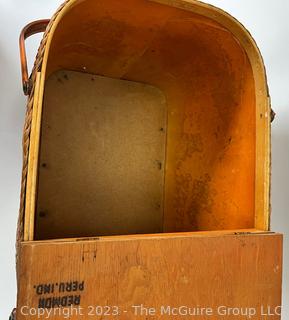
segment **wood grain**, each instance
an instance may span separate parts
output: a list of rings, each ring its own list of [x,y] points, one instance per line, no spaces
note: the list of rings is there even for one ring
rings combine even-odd
[[[64,68],[148,84],[158,87],[166,96],[168,108],[168,123],[165,174],[165,199],[161,204],[164,208],[164,232],[254,228],[257,215],[259,221],[268,220],[267,211],[261,209],[261,205],[268,196],[264,191],[264,183],[256,180],[256,173],[263,164],[259,161],[256,167],[256,155],[261,152],[256,144],[256,95],[254,71],[246,52],[232,33],[210,18],[187,11],[146,1],[131,1],[121,2],[111,0],[94,2],[85,1],[75,4],[60,22],[60,27],[56,30],[51,44],[46,76]],[[93,201],[84,196],[83,203],[92,205]],[[127,6],[134,7],[135,14],[123,9]],[[89,164],[83,161],[83,167],[89,172]],[[264,157],[267,150],[264,144],[261,151]],[[259,134],[262,136],[268,133],[262,129]],[[95,171],[90,170],[90,175],[95,177]],[[94,235],[99,234],[99,230],[95,227]],[[86,234],[91,236],[94,230],[90,230]],[[76,200],[71,193],[71,203]],[[76,19],[83,22],[75,25]]]
[[[35,86],[35,94],[33,107],[32,120],[32,124],[30,140],[29,153],[28,165],[27,182],[27,188],[25,206],[25,210],[24,237],[24,241],[34,240],[34,233],[35,213],[37,194],[38,170],[39,157],[40,141],[41,128],[42,110],[42,106],[43,96],[39,92],[41,84],[41,74],[39,71],[37,74]]]
[[[120,314],[118,319],[137,319],[131,310],[131,305],[140,304],[154,307],[158,310],[162,305],[177,306],[199,306],[216,308],[220,306],[241,307],[250,307],[260,311],[262,305],[274,308],[281,304],[282,246],[282,235],[268,233],[262,234],[203,236],[182,236],[160,237],[151,239],[143,237],[139,239],[127,237],[123,239],[104,238],[92,241],[50,242],[24,242],[21,247],[21,268],[18,305],[18,320],[31,318],[20,314],[21,306],[38,307],[39,299],[48,299],[52,296],[81,295],[80,305],[86,310],[90,305],[117,306],[129,312]],[[53,294],[36,294],[36,287],[41,284],[52,284],[72,281],[84,282],[84,290],[59,293],[57,288]],[[172,317],[157,314],[153,317],[138,317],[142,319],[168,319]],[[269,318],[275,320],[280,319],[277,315]],[[70,319],[82,319],[73,315]],[[228,319],[244,319],[237,316]],[[223,319],[223,317],[216,316],[212,319]],[[64,319],[56,316],[49,319]],[[252,319],[262,319],[259,315]],[[208,319],[211,317],[200,317],[200,319]],[[90,319],[84,315],[84,319]]]
[[[21,307],[47,306],[55,297],[54,306],[64,299],[63,306],[71,300],[85,308],[86,315],[90,305],[116,305],[120,307],[119,319],[135,319],[131,306],[139,303],[159,309],[160,305],[181,306],[219,306],[256,308],[255,320],[260,320],[260,306],[270,306],[272,311],[281,304],[282,252],[282,235],[268,233],[270,218],[269,204],[270,172],[270,107],[264,65],[256,44],[244,27],[223,11],[198,1],[172,0],[98,0],[71,0],[59,13],[47,35],[41,73],[41,82],[37,94],[42,98],[50,75],[63,69],[141,83],[158,88],[166,95],[168,114],[164,210],[164,231],[173,233],[108,237],[97,237],[103,230],[103,220],[109,225],[113,220],[106,213],[97,224],[92,213],[85,219],[85,210],[76,211],[74,224],[83,234],[94,238],[21,242],[18,302],[18,320],[36,318],[21,314]],[[38,119],[34,114],[33,119],[29,166],[32,173],[28,178],[25,220],[26,240],[33,239],[33,218],[37,162],[38,152],[36,130]],[[75,233],[62,231],[70,216],[69,210],[62,216],[57,212],[52,223],[44,225],[35,238],[66,237]],[[70,203],[72,209],[74,200],[79,206],[93,205],[94,199],[87,199],[88,189],[84,197],[68,192],[62,200]],[[78,165],[88,171],[91,179],[95,179],[95,170],[90,170],[85,158]],[[71,107],[76,107],[75,101],[85,95],[70,90],[68,95],[76,95]],[[129,229],[134,219],[120,222],[121,229]],[[152,233],[159,224],[151,221],[147,225]],[[46,191],[41,196],[48,202],[55,201]],[[170,319],[157,313],[152,319]],[[62,117],[56,127],[59,131],[64,122]],[[52,192],[56,195],[63,185],[62,183]],[[80,184],[67,183],[72,188],[79,188]],[[218,230],[209,232],[185,232],[183,231]],[[232,316],[228,319],[243,319],[243,316]],[[278,320],[281,316],[273,315],[269,319]],[[63,319],[63,316],[54,316],[50,319]],[[80,320],[78,315],[69,318]],[[147,314],[140,319],[150,319]],[[212,319],[224,319],[215,315]],[[49,145],[43,142],[43,149]],[[61,113],[65,117],[69,111]],[[204,315],[199,319],[209,319]],[[40,182],[40,188],[46,185]],[[52,183],[50,189],[56,186]]]
[[[233,34],[211,19],[191,12],[147,1],[129,0],[122,2],[114,0],[96,2],[84,1],[73,6],[67,15],[63,17],[53,37],[47,68],[47,76],[61,67],[144,83],[158,87],[166,95],[168,110],[167,155],[166,159],[164,232],[253,228],[255,221],[255,204],[260,202],[261,192],[255,198],[256,154],[256,109],[255,83],[252,66],[244,49],[236,39]],[[134,8],[134,13],[124,8]],[[76,19],[83,22],[76,25]]]

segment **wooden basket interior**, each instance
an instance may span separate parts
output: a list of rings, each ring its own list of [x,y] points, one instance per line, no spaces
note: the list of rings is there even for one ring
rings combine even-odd
[[[224,230],[254,228],[255,221],[256,127],[256,101],[254,76],[248,56],[231,32],[209,18],[187,11],[144,0],[109,1],[96,1],[89,0],[79,2],[63,16],[56,29],[52,40],[48,58],[43,109],[35,230],[35,239],[43,239],[105,235],[144,233]]]

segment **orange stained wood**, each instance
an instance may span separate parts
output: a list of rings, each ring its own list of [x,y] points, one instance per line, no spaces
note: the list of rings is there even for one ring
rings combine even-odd
[[[198,236],[193,235],[164,237],[153,239],[142,237],[141,239],[127,238],[122,240],[102,238],[89,241],[53,242],[29,242],[21,244],[21,269],[18,298],[17,319],[35,319],[27,314],[30,308],[47,307],[46,311],[52,311],[48,319],[63,319],[63,315],[58,315],[56,307],[60,300],[64,307],[72,300],[82,308],[82,315],[73,314],[69,319],[90,319],[89,312],[93,312],[90,306],[117,306],[119,311],[116,319],[169,319],[173,317],[161,312],[161,306],[180,307],[180,306],[213,308],[213,319],[223,319],[217,308],[221,306],[255,309],[256,313],[251,319],[267,319],[261,315],[263,305],[273,310],[281,304],[281,269],[282,236],[277,234],[265,234]],[[142,305],[155,308],[156,312],[154,316],[136,315],[132,305]],[[229,316],[228,319],[244,319],[244,315]],[[176,315],[175,319],[190,319],[191,315],[185,317]],[[281,319],[277,314],[269,317],[273,320]],[[202,315],[198,319],[210,319],[212,316]],[[54,309],[50,309],[51,303],[55,304]],[[48,318],[46,313],[40,319]],[[102,319],[101,314],[96,319]],[[111,313],[113,308],[106,311]]]
[[[231,17],[220,10],[196,1],[165,1],[129,0],[123,1],[109,0],[70,1],[54,22],[49,35],[41,72],[46,78],[60,70],[71,70],[148,84],[161,90],[167,101],[167,128],[163,217],[163,232],[172,232],[255,228],[269,230],[269,152],[270,148],[269,105],[264,68],[260,54],[254,42],[246,30]],[[89,185],[85,185],[88,198],[75,199],[68,193],[64,196],[68,200],[86,203],[93,194],[89,194]],[[91,157],[96,157],[98,150],[92,150]],[[96,208],[94,215],[105,214]],[[50,228],[58,223],[55,219]],[[49,188],[59,189],[55,184]],[[63,238],[68,234],[63,229]],[[69,113],[69,107],[63,116]],[[82,135],[82,131],[73,133]],[[74,212],[80,216],[82,212]],[[45,143],[40,147],[45,149]],[[80,234],[85,234],[85,228]]]

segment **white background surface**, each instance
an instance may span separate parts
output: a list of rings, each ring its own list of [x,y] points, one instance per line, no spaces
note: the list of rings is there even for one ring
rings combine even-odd
[[[7,319],[11,309],[15,306],[16,296],[15,262],[14,255],[16,225],[19,203],[20,181],[22,157],[21,141],[26,101],[23,95],[21,86],[18,41],[19,32],[26,23],[37,19],[50,18],[62,1],[58,0],[0,0],[0,210],[0,319]],[[272,130],[273,154],[272,199],[272,230],[285,233],[284,260],[283,314],[282,319],[287,320],[289,316],[289,257],[288,252],[289,242],[287,237],[289,229],[289,90],[289,0],[266,1],[262,0],[212,0],[208,2],[224,9],[241,21],[250,31],[260,48],[266,64],[269,84],[273,107],[277,114]],[[30,65],[32,64],[39,41],[39,36],[35,36],[32,40],[28,40],[28,54]]]

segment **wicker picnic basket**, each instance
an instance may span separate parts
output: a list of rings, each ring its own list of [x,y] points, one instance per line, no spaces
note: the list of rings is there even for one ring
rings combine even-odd
[[[23,140],[23,166],[20,211],[17,236],[18,310],[24,305],[52,308],[79,304],[87,306],[97,303],[125,307],[129,304],[147,302],[184,304],[194,300],[198,305],[215,305],[217,295],[222,304],[233,302],[276,306],[280,305],[282,237],[270,231],[270,124],[272,115],[264,65],[259,50],[247,30],[231,16],[216,7],[194,0],[67,0],[50,20],[40,20],[25,26],[20,37],[20,43],[23,89],[28,98]],[[24,40],[36,32],[44,32],[31,75],[28,75]],[[180,280],[173,289],[166,285],[176,277]],[[125,314],[119,318],[134,319],[133,315]],[[76,293],[67,295],[72,286]],[[229,275],[230,266],[237,271]],[[233,297],[231,282],[237,294]],[[30,318],[19,313],[19,319]],[[191,290],[199,285],[203,290]],[[174,265],[173,271],[165,265]]]

